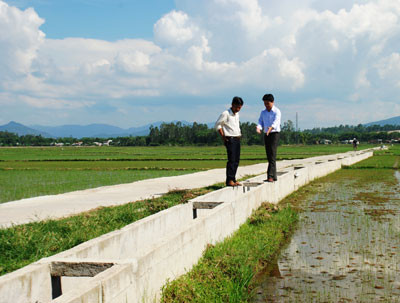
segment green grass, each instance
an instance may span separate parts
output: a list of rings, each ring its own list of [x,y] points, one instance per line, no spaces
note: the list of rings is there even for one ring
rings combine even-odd
[[[176,146],[170,147],[166,146],[150,147],[57,147],[26,147],[0,148],[0,161],[43,160],[104,160],[145,159],[149,160],[156,159],[213,159],[216,157],[222,159],[226,158],[225,148],[222,146],[209,147],[205,146],[197,147],[182,147]],[[294,157],[301,157],[315,155],[322,155],[343,152],[352,150],[351,145],[319,145],[305,146],[299,145],[297,146],[280,146],[278,155],[285,158]],[[242,150],[241,154],[243,159],[256,156],[265,159],[265,153],[264,146],[242,146]],[[359,148],[366,148],[371,147],[371,145],[363,145]]]
[[[398,169],[400,166],[400,145],[395,145],[387,150],[378,151],[374,152],[374,155],[375,156],[361,162],[355,164],[350,167],[345,168],[358,169]]]
[[[0,148],[0,203],[15,200],[43,195],[64,193],[71,191],[130,182],[146,179],[167,176],[178,175],[216,168],[224,168],[226,164],[226,152],[224,146],[208,147],[161,147],[40,147]],[[280,146],[278,150],[278,160],[310,157],[348,151],[352,149],[350,145],[316,145],[314,146]],[[243,146],[241,152],[241,165],[247,165],[266,162],[264,146]],[[366,145],[362,148],[371,147]]]
[[[223,184],[218,184],[206,188],[187,191],[175,191],[167,194],[160,198],[136,202],[114,207],[101,208],[64,219],[58,220],[51,220],[21,225],[4,229],[0,229],[0,276],[13,271],[45,257],[47,257],[66,250],[96,237],[121,228],[131,223],[170,207],[183,203],[199,195],[203,195],[208,192],[221,188]]]
[[[145,179],[179,175],[195,172],[195,170],[103,170],[96,171],[84,170],[0,170],[0,203],[10,201],[42,195],[58,194],[78,190],[98,187],[108,185],[127,183]]]
[[[256,282],[255,275],[266,268],[267,264],[273,260],[282,246],[287,240],[297,220],[297,214],[289,208],[285,208],[279,211],[269,204],[263,204],[240,228],[234,235],[215,245],[207,248],[197,265],[188,273],[173,281],[168,282],[163,289],[161,302],[248,302],[252,296],[252,290]]]

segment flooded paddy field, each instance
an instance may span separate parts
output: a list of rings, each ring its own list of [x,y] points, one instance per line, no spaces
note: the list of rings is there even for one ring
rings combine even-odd
[[[272,266],[268,275],[260,278],[261,284],[256,290],[255,302],[400,302],[400,174],[398,170],[400,154],[398,148],[393,151],[379,154],[348,169],[344,169],[304,187],[284,201],[299,209],[300,213],[300,222],[289,243]]]

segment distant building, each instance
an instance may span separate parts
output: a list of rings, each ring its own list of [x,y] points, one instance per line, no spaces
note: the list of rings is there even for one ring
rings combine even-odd
[[[332,144],[332,141],[327,139],[321,139],[320,141],[319,139],[319,144]]]
[[[380,144],[384,141],[381,139],[372,139],[374,140],[370,140],[369,143],[374,144]]]

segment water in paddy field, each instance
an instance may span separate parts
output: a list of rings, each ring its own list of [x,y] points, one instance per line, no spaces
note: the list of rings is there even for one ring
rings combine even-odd
[[[289,244],[282,252],[268,277],[263,277],[261,285],[256,290],[255,302],[400,302],[400,171],[395,172],[398,183],[382,182],[364,184],[358,181],[356,176],[319,184],[318,193],[310,195],[301,207],[303,211],[300,215],[299,225]]]

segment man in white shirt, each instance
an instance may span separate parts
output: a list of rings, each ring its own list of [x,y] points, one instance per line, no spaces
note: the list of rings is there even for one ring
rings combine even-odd
[[[267,156],[268,162],[268,171],[267,169],[268,182],[273,182],[277,180],[276,163],[276,157],[280,134],[281,114],[280,110],[274,105],[274,98],[272,94],[265,94],[262,99],[266,108],[266,109],[261,112],[256,130],[260,135],[263,129],[264,133],[264,138],[265,148]]]
[[[243,102],[242,98],[238,97],[234,97],[232,101],[232,105],[230,109],[224,111],[219,117],[215,124],[215,128],[221,136],[227,151],[228,160],[226,168],[226,186],[237,186],[241,185],[236,179],[236,174],[240,159],[240,142],[241,134],[239,116],[239,112],[243,106]]]

